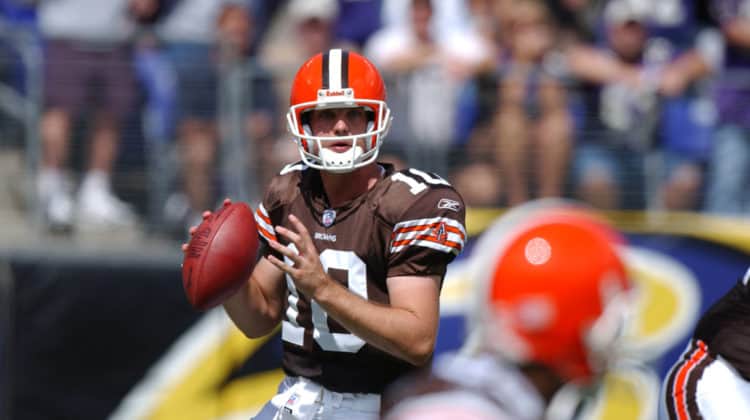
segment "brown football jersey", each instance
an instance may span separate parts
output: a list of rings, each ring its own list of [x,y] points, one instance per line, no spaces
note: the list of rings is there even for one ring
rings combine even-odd
[[[663,389],[663,406],[665,418],[676,419],[748,418],[750,412],[750,330],[750,269],[743,279],[716,301],[701,317],[697,324],[691,340],[682,355],[674,364],[665,378]]]
[[[320,255],[321,263],[331,277],[365,299],[382,304],[389,304],[386,279],[390,277],[412,275],[443,277],[448,264],[461,252],[466,236],[464,225],[465,209],[461,196],[445,181],[435,175],[412,169],[395,172],[391,165],[383,164],[385,175],[371,190],[340,207],[330,209],[321,181],[319,172],[300,163],[288,166],[272,180],[255,215],[262,241],[276,240],[285,245],[290,245],[282,236],[276,236],[274,227],[279,225],[291,228],[287,215],[294,214],[307,227]],[[287,374],[310,378],[332,390],[340,392],[381,393],[384,387],[413,366],[370,345],[344,328],[313,301],[296,290],[293,281],[287,276],[287,301],[282,323],[283,367]]]
[[[720,355],[730,363],[744,379],[750,381],[750,287],[748,283],[750,271],[731,289],[711,306],[701,317],[696,327],[693,337],[706,343],[711,353]]]

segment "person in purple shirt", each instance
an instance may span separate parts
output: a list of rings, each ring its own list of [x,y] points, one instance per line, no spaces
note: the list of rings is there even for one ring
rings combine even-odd
[[[750,190],[747,186],[747,182],[750,177],[750,110],[747,105],[750,101],[750,0],[711,0],[710,12],[717,21],[725,40],[725,62],[721,77],[717,81],[715,95],[720,118],[719,125],[716,132],[710,166],[706,208],[709,212],[727,214],[747,214],[750,209]]]
[[[711,140],[716,118],[716,111],[710,91],[711,76],[719,66],[720,59],[716,52],[721,50],[720,36],[708,21],[702,0],[667,0],[649,3],[649,16],[648,31],[650,37],[644,57],[645,65],[659,75],[658,88],[662,106],[661,120],[658,134],[663,160],[663,173],[658,183],[657,196],[652,204],[671,210],[687,210],[700,208],[704,183],[704,172],[709,156]]]
[[[345,42],[359,49],[363,48],[365,43],[374,32],[381,28],[382,24],[381,18],[382,0],[339,0],[339,15],[334,28],[335,38],[341,42]]]

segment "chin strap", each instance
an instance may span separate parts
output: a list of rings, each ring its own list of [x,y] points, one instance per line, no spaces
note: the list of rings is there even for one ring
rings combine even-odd
[[[340,167],[346,167],[354,170],[354,163],[364,152],[360,146],[356,146],[343,153],[338,153],[326,148],[322,149],[319,154],[321,160],[324,165],[329,166],[333,169]]]

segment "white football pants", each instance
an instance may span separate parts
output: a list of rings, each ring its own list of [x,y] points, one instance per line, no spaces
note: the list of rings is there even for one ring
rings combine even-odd
[[[252,420],[375,420],[379,419],[380,403],[380,395],[376,394],[348,393],[333,392],[306,378],[294,377],[286,377],[279,386],[278,393],[256,415]]]

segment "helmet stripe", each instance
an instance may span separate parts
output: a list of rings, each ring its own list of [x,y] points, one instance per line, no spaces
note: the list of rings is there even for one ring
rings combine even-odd
[[[341,88],[349,88],[348,78],[349,79],[348,71],[349,63],[349,52],[345,50],[342,51],[341,64]]]
[[[328,73],[329,79],[328,88],[333,90],[342,89],[342,51],[339,49],[331,49],[328,54],[328,66],[329,64]]]
[[[321,89],[329,89],[329,52],[325,52],[322,56],[322,68],[321,75],[322,73]]]

